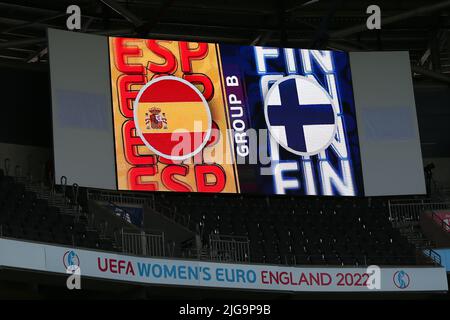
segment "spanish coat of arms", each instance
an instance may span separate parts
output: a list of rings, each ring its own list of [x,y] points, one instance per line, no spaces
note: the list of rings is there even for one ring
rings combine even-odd
[[[147,129],[167,129],[167,119],[164,112],[161,115],[161,109],[156,107],[151,107],[145,114],[145,122]]]

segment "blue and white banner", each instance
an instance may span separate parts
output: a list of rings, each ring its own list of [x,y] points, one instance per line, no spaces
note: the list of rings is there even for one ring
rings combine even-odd
[[[448,291],[445,268],[440,267],[373,267],[369,268],[353,267],[288,267],[282,266],[217,263],[192,260],[158,259],[108,253],[97,251],[71,248],[4,239],[0,239],[0,266],[55,273],[66,274],[68,267],[75,266],[80,270],[81,278],[85,277],[150,284],[228,288],[258,290],[304,292],[379,292],[432,291]]]

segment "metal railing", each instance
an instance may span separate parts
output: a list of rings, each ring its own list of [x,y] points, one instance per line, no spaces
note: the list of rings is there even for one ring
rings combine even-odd
[[[428,248],[424,250],[423,249],[423,254],[427,257],[433,261],[434,261],[435,264],[440,265],[441,265],[441,261],[442,262],[440,254],[433,250],[434,249]]]
[[[298,255],[292,254],[284,255],[279,257],[280,261],[277,259],[273,263],[277,264],[281,263],[281,264],[293,266],[310,265],[354,266],[385,265],[429,265],[433,265],[440,264],[440,257],[438,253],[432,250],[431,256],[427,254],[425,255],[432,260],[418,262],[420,258],[416,255],[395,255],[383,256],[361,255],[343,255],[335,256],[330,260],[328,256],[318,254],[314,255]],[[263,263],[267,263],[267,261],[263,261]]]
[[[429,199],[409,199],[405,200],[389,200],[389,214],[391,222],[395,222],[418,221],[420,220],[420,214],[426,211],[443,210],[450,209],[450,202],[434,202]]]
[[[122,245],[122,250],[124,253],[128,253],[136,255],[146,256],[163,257],[165,256],[165,249],[164,232],[158,231],[147,230],[139,232],[137,231],[130,231],[122,229],[121,231]]]
[[[87,189],[87,200],[94,200],[101,201],[118,203],[139,204],[143,205],[145,204],[149,204],[153,201],[151,197],[146,197],[138,196],[131,194],[125,194],[121,192],[106,191],[93,189]]]
[[[160,203],[156,203],[154,196],[150,195],[145,197],[137,195],[132,193],[126,194],[119,192],[106,191],[93,189],[87,189],[87,199],[91,200],[109,202],[123,204],[134,204],[147,205],[151,207],[154,211],[163,215],[171,219],[177,223],[189,229],[190,223],[190,215],[179,214],[176,209]]]
[[[214,261],[231,262],[248,262],[250,259],[250,254],[249,241],[247,237],[230,236],[220,235],[210,235],[209,240],[210,259]]]

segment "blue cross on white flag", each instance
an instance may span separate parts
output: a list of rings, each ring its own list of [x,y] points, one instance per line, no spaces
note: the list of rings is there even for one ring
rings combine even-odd
[[[301,76],[295,75],[282,78],[272,85],[265,99],[265,116],[267,125],[270,132],[274,139],[283,147],[287,150],[297,155],[306,156],[314,155],[326,149],[333,141],[336,130],[336,116],[333,107],[333,100],[323,88],[314,81],[308,78]]]

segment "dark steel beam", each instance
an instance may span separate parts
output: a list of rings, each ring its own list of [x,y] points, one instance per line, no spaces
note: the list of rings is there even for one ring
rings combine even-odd
[[[133,13],[114,0],[100,0],[101,2],[117,13],[123,17],[129,22],[136,28],[142,27],[144,25],[144,21],[143,21]]]
[[[23,69],[21,70],[33,71],[44,72],[48,71],[48,64],[44,63],[28,63],[2,58],[0,58],[0,68]]]
[[[24,47],[37,44],[44,43],[48,40],[44,37],[45,38],[39,38],[23,39],[10,41],[2,43],[0,43],[0,49],[7,48],[17,48]]]
[[[441,68],[440,59],[440,41],[439,36],[436,29],[434,29],[430,36],[430,45],[431,63],[433,71],[439,72]]]
[[[311,43],[311,48],[315,48],[320,47],[325,43],[328,41],[329,26],[332,19],[337,10],[342,6],[343,2],[343,0],[334,0],[331,5],[329,9],[327,14],[323,17],[320,24],[316,29],[316,33]]]
[[[136,30],[140,36],[144,36],[150,32],[154,27],[158,25],[162,18],[170,7],[171,7],[174,1],[175,0],[164,0],[160,8],[154,12],[154,15],[146,22],[141,26],[137,27]]]
[[[412,65],[411,68],[412,72],[419,74],[420,74],[429,78],[450,84],[450,76],[427,69],[416,65]],[[367,51],[365,50],[355,49],[355,47],[349,45],[333,42],[329,42],[328,46],[330,49],[334,49],[346,51]]]
[[[279,42],[281,47],[287,47],[288,45],[288,39],[286,29],[286,22],[288,13],[286,13],[285,6],[285,0],[275,0],[276,4],[277,6],[278,4],[278,15],[277,13],[278,21],[278,28],[280,37]]]
[[[383,27],[389,24],[408,19],[415,16],[428,14],[445,8],[450,7],[450,0],[439,2],[439,3],[414,9],[400,14],[384,18],[382,18],[381,23]],[[330,33],[330,39],[342,38],[352,34],[360,32],[367,31],[367,27],[365,23],[360,25],[336,31]]]
[[[190,2],[186,1],[179,1],[175,7],[182,10],[187,9],[191,9],[204,12],[227,12],[234,13],[257,14],[269,14],[273,13],[273,6],[268,4],[262,1],[257,5],[243,1],[240,2],[238,6],[234,5],[230,5],[229,3],[220,1],[209,1],[202,3],[199,1],[194,1]],[[157,8],[161,6],[161,1],[156,1],[144,0],[142,1],[134,0],[130,3],[137,7],[137,6],[151,8]],[[127,3],[127,0],[118,0],[119,3],[123,4]]]
[[[424,68],[416,65],[415,65],[411,67],[411,70],[414,72],[433,79],[444,82],[450,84],[450,76],[427,69]]]
[[[22,28],[24,28],[36,25],[41,25],[42,22],[45,22],[64,17],[68,14],[65,13],[60,13],[49,17],[47,17],[34,21],[29,22],[25,22],[25,23],[13,26],[7,29],[1,31],[2,35],[4,33],[6,33]]]
[[[58,26],[46,23],[42,23],[35,21],[22,20],[18,18],[0,16],[0,22],[3,24],[8,25],[7,29],[6,29],[2,31],[6,33],[9,32],[8,29],[25,28],[36,29],[41,29],[41,30],[45,29],[49,27],[56,27]]]
[[[34,13],[38,15],[42,15],[46,16],[53,15],[58,13],[58,11],[49,9],[45,9],[41,8],[22,5],[15,4],[11,3],[0,2],[0,8],[3,8],[3,10],[10,9],[17,11],[29,12]]]

